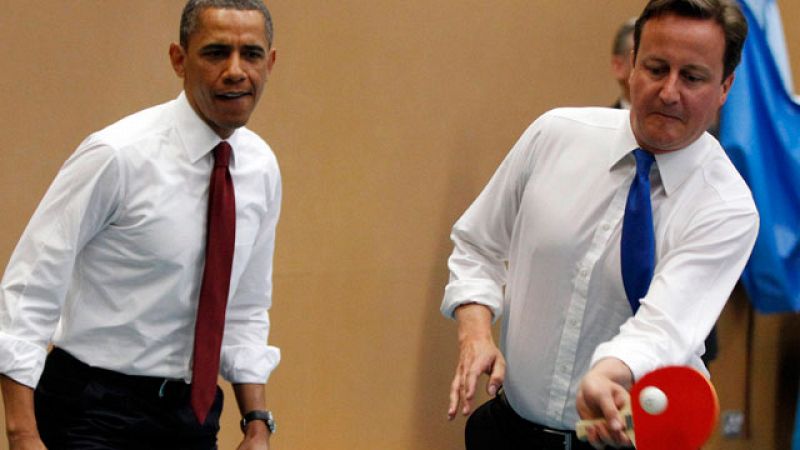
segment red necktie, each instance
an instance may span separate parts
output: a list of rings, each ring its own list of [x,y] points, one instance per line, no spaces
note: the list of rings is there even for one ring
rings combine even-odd
[[[230,144],[222,141],[213,150],[215,163],[211,174],[208,207],[206,253],[205,262],[196,321],[191,392],[191,405],[200,424],[204,423],[207,415],[215,399],[220,360],[220,352],[224,328],[226,306],[228,297],[235,239],[235,202],[234,189],[228,166],[231,150]]]

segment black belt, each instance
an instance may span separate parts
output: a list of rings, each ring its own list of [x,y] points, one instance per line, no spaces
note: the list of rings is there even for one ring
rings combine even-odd
[[[65,373],[72,377],[84,380],[90,380],[113,386],[118,386],[145,397],[172,398],[189,396],[190,386],[181,379],[177,379],[131,375],[97,367],[89,366],[62,349],[56,347],[48,355],[46,365],[56,373]]]
[[[551,440],[554,436],[561,438],[564,446],[563,450],[573,450],[587,448],[593,448],[587,443],[578,439],[574,431],[570,430],[564,430],[554,429],[537,424],[526,419],[520,416],[514,410],[509,403],[504,391],[501,390],[497,396],[501,404],[522,423],[527,430],[533,434],[539,434],[546,440]]]

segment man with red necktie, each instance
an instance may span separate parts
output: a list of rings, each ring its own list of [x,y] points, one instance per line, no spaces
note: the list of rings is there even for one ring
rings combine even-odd
[[[265,383],[280,359],[280,350],[267,344],[274,241],[281,200],[281,178],[275,155],[261,137],[244,127],[256,106],[275,61],[271,15],[261,0],[189,0],[181,17],[179,42],[169,46],[169,58],[174,71],[183,81],[183,92],[172,101],[135,113],[87,137],[62,167],[31,220],[11,258],[0,288],[0,371],[10,449],[215,449],[223,398],[216,382],[219,374],[232,384],[241,414],[244,437],[239,449],[267,449],[276,422],[266,408]]]

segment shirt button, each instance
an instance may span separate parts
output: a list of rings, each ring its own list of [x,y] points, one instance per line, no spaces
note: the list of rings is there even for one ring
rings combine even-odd
[[[586,269],[582,269],[580,272],[580,276],[584,278],[586,278],[588,274],[588,271]]]
[[[608,231],[610,228],[609,224],[603,224],[602,226],[602,230],[604,231]]]

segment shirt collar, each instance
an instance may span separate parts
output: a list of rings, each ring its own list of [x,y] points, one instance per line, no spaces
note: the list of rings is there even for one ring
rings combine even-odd
[[[222,140],[200,117],[191,106],[186,97],[185,92],[181,92],[176,101],[176,125],[178,134],[183,144],[187,155],[191,163],[195,163],[204,157],[216,147]],[[239,128],[225,141],[228,141],[234,150],[231,154],[229,165],[235,167],[237,142],[239,139]]]
[[[674,151],[655,155],[656,165],[666,194],[669,195],[677,189],[688,178],[695,168],[701,164],[706,155],[707,145],[708,133],[705,133],[685,148]],[[631,152],[639,147],[632,131],[628,114],[625,114],[624,122],[620,124],[621,130],[615,143],[611,148],[610,152],[609,169],[612,169],[623,161]]]

